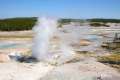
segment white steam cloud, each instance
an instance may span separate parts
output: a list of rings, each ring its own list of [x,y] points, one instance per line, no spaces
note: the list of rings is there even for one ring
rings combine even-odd
[[[38,22],[37,22],[36,26],[34,26],[33,30],[35,34],[33,44],[34,42],[32,49],[32,56],[38,59],[39,60],[43,60],[47,57],[48,53],[48,51],[50,39],[53,35],[53,34],[56,30],[57,24],[57,20],[56,20],[49,18],[41,17],[43,18],[38,18]]]
[[[63,37],[59,35],[60,33],[55,33],[55,32],[60,32],[58,31],[57,30],[57,20],[49,18],[44,18],[45,17],[41,18],[38,18],[38,22],[37,22],[36,26],[34,26],[33,30],[35,34],[33,41],[32,52],[32,57],[36,58],[38,60],[44,60],[42,61],[46,60],[45,61],[47,60],[48,62],[52,62],[50,61],[60,64],[64,63],[72,58],[74,51],[70,48],[68,44],[67,45],[65,40],[64,42],[64,37],[63,39],[64,35]],[[53,37],[54,33],[56,34],[57,34],[57,35],[61,40],[59,47],[60,47],[60,53],[57,53],[53,55],[50,55],[49,51],[48,53],[50,46],[50,39]]]

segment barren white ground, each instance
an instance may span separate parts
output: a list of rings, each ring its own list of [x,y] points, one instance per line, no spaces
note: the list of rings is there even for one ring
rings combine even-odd
[[[98,62],[86,60],[85,61],[74,63],[65,64],[57,67],[51,65],[46,63],[41,62],[37,63],[20,63],[16,62],[0,63],[0,80],[97,80],[96,78],[100,76],[104,79],[101,80],[120,80],[120,73],[116,70],[110,67]],[[83,35],[78,35],[84,30],[83,28],[79,28],[79,26],[75,28],[69,26],[69,30],[68,27],[65,27],[65,29],[60,31],[66,31],[66,34],[65,32],[64,36],[61,34],[65,40],[68,44],[70,41],[70,43],[75,40],[82,37],[83,38],[85,37],[86,39],[86,36],[83,37]],[[5,32],[3,33],[2,32],[0,36],[2,36],[1,40],[5,40],[9,35],[5,36],[2,35],[5,34],[3,35],[9,34]],[[14,35],[8,39],[12,40],[14,39],[11,39],[17,36],[13,34],[17,33],[15,32],[11,33]],[[93,33],[94,31],[96,35],[97,32],[101,32],[100,33],[102,32],[96,29],[94,30],[93,28]],[[21,36],[22,35],[23,35],[21,31],[19,34],[20,38]],[[27,33],[32,35],[31,31],[29,32],[27,32]],[[27,36],[28,38],[32,36]],[[25,40],[25,39],[26,38],[22,39]],[[89,49],[89,48],[90,47],[86,48]],[[84,34],[83,32],[82,34]],[[79,47],[78,49],[80,49]],[[74,39],[71,39],[72,38]],[[90,49],[91,51],[91,48]]]
[[[0,80],[38,80],[43,76],[47,74],[45,73],[47,73],[55,67],[48,65],[44,63],[45,64],[41,63],[35,63],[37,64],[33,63],[35,64],[31,63],[27,64],[29,63],[23,63],[12,62],[8,63],[0,63]]]
[[[37,63],[20,63],[16,62],[4,63],[0,63],[0,80],[100,80],[96,78],[101,76],[102,80],[120,80],[120,73],[119,73],[114,69],[107,66],[103,64],[98,62],[85,60],[85,61],[73,63],[70,63],[59,66],[53,66],[46,63],[41,62]]]

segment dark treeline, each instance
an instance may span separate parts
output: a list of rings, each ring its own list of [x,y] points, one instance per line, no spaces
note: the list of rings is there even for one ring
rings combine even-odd
[[[37,20],[37,17],[25,17],[21,18],[12,18],[4,19],[0,19],[0,31],[16,31],[27,30],[31,30],[32,28],[35,24]],[[95,26],[93,25],[97,26],[101,25],[100,23],[99,25],[99,22],[106,23],[120,23],[120,19],[60,19],[58,20],[59,26],[60,26],[64,24],[69,24],[71,22],[78,22],[82,23],[86,22],[90,22],[90,26],[91,25]],[[103,23],[102,26],[103,25],[104,25]]]
[[[37,18],[36,17],[32,17],[30,18],[16,18],[2,19],[0,21],[0,31],[15,31],[28,30],[32,29],[32,28],[35,24],[37,20]]]
[[[94,19],[62,19],[58,20],[62,23],[66,23],[75,22],[96,22],[109,23],[120,23],[120,19],[104,19],[96,18]]]
[[[96,22],[109,23],[120,23],[120,19],[103,19],[97,18],[95,19],[87,19],[87,21],[92,22]]]
[[[70,22],[74,22],[83,23],[87,21],[83,19],[59,19],[58,22],[59,23],[58,27],[62,27],[62,25],[72,23]]]
[[[76,22],[84,22],[86,20],[82,19],[61,19],[60,18],[59,23],[66,24],[64,23]]]

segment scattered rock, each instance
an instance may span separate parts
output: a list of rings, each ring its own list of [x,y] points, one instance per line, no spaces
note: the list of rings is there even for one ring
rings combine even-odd
[[[87,46],[91,44],[91,41],[86,39],[81,39],[79,43],[80,43],[81,46]]]
[[[10,60],[10,59],[8,55],[4,53],[0,53],[0,62],[2,63],[11,61]]]
[[[20,58],[18,58],[19,63],[20,62],[26,62],[27,63],[38,62],[38,60],[37,59],[33,57],[28,57],[24,56]]]

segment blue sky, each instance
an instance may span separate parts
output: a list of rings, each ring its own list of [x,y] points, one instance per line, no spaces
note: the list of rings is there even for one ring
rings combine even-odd
[[[0,0],[0,18],[17,17],[21,17],[38,16],[48,16],[57,17],[74,18],[119,18],[120,20],[120,0]]]

